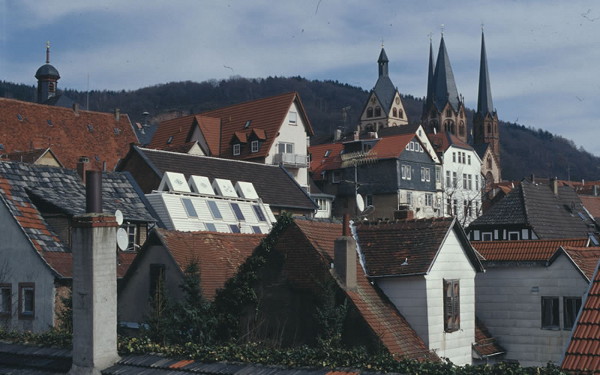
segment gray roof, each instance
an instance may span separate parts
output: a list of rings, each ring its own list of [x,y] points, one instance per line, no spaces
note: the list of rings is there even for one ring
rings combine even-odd
[[[60,77],[58,70],[52,65],[48,63],[47,63],[43,65],[36,71],[35,77],[37,78],[54,77],[55,79],[59,79]]]
[[[432,104],[434,95],[434,72],[435,68],[433,56],[433,49],[431,41],[430,42],[429,60],[428,71],[427,92],[426,99],[424,105],[425,110],[429,110]]]
[[[389,77],[388,70],[388,59],[384,49],[382,48],[378,61],[379,69],[379,76],[377,81],[372,91],[373,91],[382,105],[382,109],[384,113],[388,114],[391,108],[397,90]]]
[[[434,88],[434,102],[438,110],[442,110],[448,101],[454,110],[458,111],[460,100],[453,73],[443,36],[442,35],[436,65],[435,63],[434,81],[433,90]]]
[[[484,116],[489,113],[493,113],[494,109],[492,101],[491,88],[489,77],[485,44],[484,35],[482,31],[481,50],[480,64],[479,81],[478,99],[477,108],[477,112]]]
[[[570,186],[558,186],[558,195],[555,195],[551,187],[547,184],[533,183],[524,179],[519,185],[484,214],[472,222],[469,228],[471,230],[502,226],[526,226],[531,228],[537,235],[541,239],[578,238],[586,237],[596,232],[596,228],[592,220],[586,212],[576,192]]]
[[[158,150],[142,148],[134,146],[133,150],[142,156],[160,179],[166,171],[183,173],[188,178],[192,175],[205,176],[212,180],[218,178],[231,180],[234,184],[238,181],[251,182],[260,198],[266,203],[273,207],[304,210],[311,211],[318,208],[309,196],[286,170],[280,166],[212,157],[194,155]]]

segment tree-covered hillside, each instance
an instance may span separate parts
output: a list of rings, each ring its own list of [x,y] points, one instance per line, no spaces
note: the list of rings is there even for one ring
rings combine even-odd
[[[111,111],[118,108],[135,122],[144,122],[143,112],[149,112],[149,122],[154,125],[165,118],[199,112],[241,102],[294,91],[299,93],[316,134],[312,140],[313,144],[327,142],[339,126],[348,132],[354,130],[368,94],[364,89],[333,81],[313,81],[298,77],[269,77],[262,79],[245,79],[238,76],[225,80],[212,80],[199,83],[190,81],[162,84],[130,91],[96,91],[84,92],[65,89],[64,93],[85,108],[89,102],[89,109],[96,111]],[[574,180],[600,180],[600,159],[578,147],[571,141],[543,130],[530,128],[520,125],[501,122],[501,161],[504,179],[517,180],[532,174],[542,177],[555,177]],[[0,81],[0,96],[34,102],[36,87]],[[407,115],[412,123],[419,122],[423,103],[422,99],[406,95],[403,98]],[[471,110],[468,118],[472,118]]]

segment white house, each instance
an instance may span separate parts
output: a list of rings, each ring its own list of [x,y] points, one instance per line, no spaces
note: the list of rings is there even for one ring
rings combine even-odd
[[[475,342],[475,275],[484,270],[460,225],[454,218],[415,220],[370,225],[362,224],[356,227],[356,237],[366,274],[387,296],[423,340],[430,350],[435,351],[438,356],[447,358],[457,365],[471,364],[473,361],[472,346]]]
[[[448,132],[428,135],[432,144],[442,159],[442,174],[441,179],[444,191],[442,208],[445,216],[456,216],[461,224],[466,227],[476,218],[481,215],[482,192],[484,181],[481,172],[481,160],[475,150],[469,145]]]
[[[600,249],[587,246],[589,239],[498,241],[472,241],[473,246],[484,257],[482,261],[487,271],[476,276],[476,307],[478,316],[506,351],[506,359],[519,361],[523,366],[543,366],[549,362],[559,364],[582,302],[582,297],[586,291],[593,274],[594,268],[600,257]]]

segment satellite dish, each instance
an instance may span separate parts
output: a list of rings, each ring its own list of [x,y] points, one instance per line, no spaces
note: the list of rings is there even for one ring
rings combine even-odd
[[[359,194],[357,194],[356,197],[356,205],[359,212],[361,212],[365,209],[365,205],[363,197]]]
[[[126,230],[123,228],[119,228],[117,232],[117,245],[119,249],[123,251],[127,250],[129,242],[129,237]]]
[[[123,215],[121,211],[117,209],[114,214],[116,221],[119,226],[123,224]]]

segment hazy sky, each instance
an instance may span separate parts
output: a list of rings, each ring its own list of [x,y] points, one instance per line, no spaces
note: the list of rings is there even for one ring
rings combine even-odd
[[[34,71],[45,62],[45,42],[51,41],[51,62],[60,72],[59,88],[83,90],[90,89],[129,90],[172,81],[221,79],[236,75],[249,78],[273,76],[300,76],[310,79],[329,79],[371,89],[377,78],[377,58],[383,41],[388,56],[391,79],[401,92],[419,97],[425,95],[430,34],[436,52],[439,45],[441,24],[458,88],[470,108],[476,107],[481,28],[484,24],[493,100],[501,119],[543,129],[565,136],[594,154],[600,155],[600,3],[592,1],[398,1],[374,0],[364,1],[304,0],[300,1],[246,0],[235,1],[73,0],[0,0],[0,80],[35,85]]]

